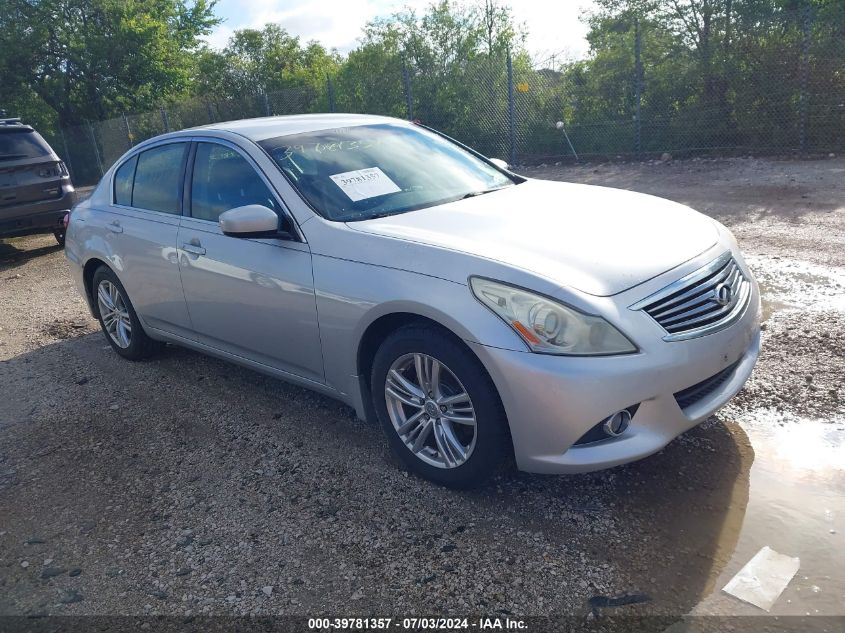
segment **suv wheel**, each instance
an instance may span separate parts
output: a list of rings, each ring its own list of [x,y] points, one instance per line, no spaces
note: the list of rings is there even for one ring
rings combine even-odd
[[[54,232],[54,236],[57,242],[60,247],[64,247],[65,243],[65,230],[61,229]]]
[[[409,326],[397,330],[383,342],[376,355],[371,379],[374,406],[392,449],[412,471],[423,477],[449,487],[464,488],[479,485],[508,461],[509,443],[506,420],[498,394],[484,368],[473,354],[433,326]]]
[[[124,288],[111,269],[101,265],[95,273],[93,279],[93,289],[98,319],[105,335],[112,348],[121,356],[130,360],[139,360],[150,356],[159,350],[163,344],[148,337],[144,331]]]

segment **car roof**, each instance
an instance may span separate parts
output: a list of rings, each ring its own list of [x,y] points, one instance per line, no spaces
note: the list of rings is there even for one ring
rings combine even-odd
[[[389,117],[361,114],[332,113],[330,114],[307,114],[278,116],[239,120],[217,123],[191,128],[194,130],[227,131],[239,134],[256,142],[281,136],[331,129],[389,122],[406,124],[407,122]]]
[[[15,118],[4,117],[0,117],[0,131],[34,131],[32,127],[22,123],[20,118],[14,117]]]

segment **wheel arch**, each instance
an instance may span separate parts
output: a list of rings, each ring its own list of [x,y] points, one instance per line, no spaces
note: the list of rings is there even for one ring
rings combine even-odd
[[[413,312],[405,311],[398,311],[383,314],[367,325],[359,340],[356,358],[356,365],[361,395],[361,400],[366,419],[376,421],[376,415],[372,402],[372,387],[370,383],[374,359],[377,351],[384,340],[394,332],[405,326],[414,325],[430,326],[440,331],[453,342],[465,350],[476,359],[487,375],[501,402],[501,396],[498,391],[498,387],[483,362],[465,340],[453,330],[434,318]]]
[[[475,359],[488,380],[493,389],[504,418],[507,447],[507,459],[512,463],[515,458],[513,440],[508,416],[497,384],[484,362],[466,341],[453,330],[436,319],[413,312],[401,311],[381,315],[369,324],[360,338],[357,355],[357,365],[360,391],[366,419],[378,424],[378,417],[373,403],[372,388],[370,383],[375,356],[382,342],[394,332],[406,326],[428,326],[437,330]]]
[[[114,272],[113,268],[109,266],[108,262],[95,256],[87,260],[83,267],[83,280],[85,291],[85,297],[88,302],[91,311],[96,317],[96,303],[94,299],[93,288],[93,278],[97,270],[101,267],[105,266]]]
[[[356,361],[357,373],[366,379],[368,384],[374,358],[377,351],[382,342],[391,334],[400,328],[410,325],[428,325],[439,329],[456,342],[469,349],[460,337],[450,329],[432,318],[411,312],[392,312],[378,317],[367,326],[359,340]]]

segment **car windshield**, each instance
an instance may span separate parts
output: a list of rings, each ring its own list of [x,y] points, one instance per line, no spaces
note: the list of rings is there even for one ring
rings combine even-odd
[[[484,193],[515,184],[517,181],[449,140],[419,127],[388,123],[317,131],[274,138],[258,142],[270,155],[300,194],[323,216],[333,221],[355,221],[407,212]]]
[[[9,160],[25,158],[34,158],[47,155],[48,151],[45,145],[38,136],[32,130],[10,131],[4,131],[0,130],[0,160]]]

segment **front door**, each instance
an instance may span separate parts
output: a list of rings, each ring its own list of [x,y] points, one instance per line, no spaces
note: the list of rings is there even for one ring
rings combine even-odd
[[[260,204],[275,210],[284,222],[287,217],[276,195],[251,162],[232,146],[214,142],[198,142],[186,185],[188,205],[178,233],[178,253],[182,284],[196,340],[201,343],[312,380],[324,382],[322,355],[318,327],[310,250],[306,244],[292,240],[241,238],[223,235],[218,223],[218,215],[230,209],[250,204]]]

